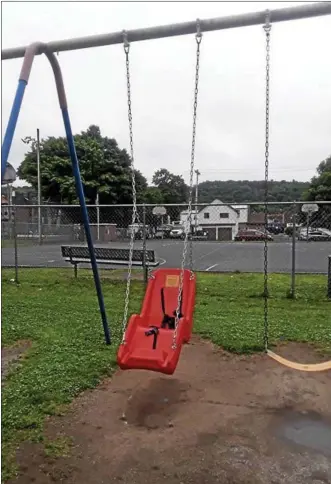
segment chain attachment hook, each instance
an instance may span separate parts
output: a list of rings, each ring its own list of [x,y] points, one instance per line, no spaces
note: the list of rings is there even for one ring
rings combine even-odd
[[[201,19],[197,18],[196,23],[196,40],[198,44],[200,44],[202,39],[201,24],[200,20]]]
[[[123,45],[125,53],[128,54],[130,49],[130,44],[128,40],[128,35],[126,30],[124,30],[122,31],[123,37]]]
[[[272,25],[271,26],[270,17],[270,10],[267,9],[265,13],[266,15],[265,20],[265,24],[263,25],[263,29],[264,29],[266,33],[270,33]]]

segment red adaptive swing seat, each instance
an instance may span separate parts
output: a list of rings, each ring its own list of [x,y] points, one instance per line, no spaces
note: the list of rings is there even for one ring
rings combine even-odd
[[[126,332],[125,343],[120,345],[117,356],[118,365],[123,369],[142,369],[155,371],[168,374],[174,373],[178,362],[182,346],[189,341],[192,332],[196,285],[196,280],[189,270],[184,270],[182,297],[182,302],[180,310],[180,317],[177,330],[176,347],[173,349],[173,342],[175,315],[178,304],[178,297],[181,269],[156,269],[149,280],[140,315],[131,315]]]

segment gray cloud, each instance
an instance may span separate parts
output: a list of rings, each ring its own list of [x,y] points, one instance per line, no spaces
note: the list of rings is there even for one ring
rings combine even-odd
[[[264,34],[261,26],[204,34],[202,44],[196,163],[202,174],[201,179],[244,179],[262,178],[264,173]],[[272,29],[271,74],[271,158],[270,176],[277,179],[293,179],[306,180],[313,176],[318,163],[330,154],[331,112],[331,64],[327,60],[331,37],[331,16],[273,25]],[[189,173],[195,57],[194,36],[181,37],[136,43],[131,46],[131,65],[136,165],[150,181],[155,170],[164,166],[188,179]],[[46,41],[192,20],[299,4],[294,2],[194,3],[53,3],[41,2],[20,4],[7,2],[3,4],[2,32],[3,48],[26,44],[38,40]],[[128,136],[124,55],[121,45],[59,54],[59,60],[63,71],[74,133],[79,132],[92,123],[100,126],[103,134],[117,138],[121,147],[128,148]],[[9,160],[16,167],[21,163],[26,148],[20,140],[27,135],[33,135],[38,126],[43,137],[64,135],[64,131],[59,110],[51,71],[45,59],[37,57],[26,93]],[[3,129],[4,133],[12,103],[22,60],[2,61]]]

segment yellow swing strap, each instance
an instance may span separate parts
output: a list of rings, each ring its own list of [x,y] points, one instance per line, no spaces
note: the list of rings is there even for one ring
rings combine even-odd
[[[273,359],[279,363],[289,368],[296,370],[308,372],[318,372],[322,371],[331,370],[331,361],[326,361],[321,363],[309,364],[303,364],[291,361],[275,353],[270,350],[267,350],[267,354]]]

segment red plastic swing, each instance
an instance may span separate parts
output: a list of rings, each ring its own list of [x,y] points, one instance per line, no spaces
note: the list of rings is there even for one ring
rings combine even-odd
[[[191,336],[193,324],[193,317],[196,287],[196,277],[188,269],[184,270],[183,279],[182,300],[176,338],[174,340],[174,329],[175,315],[178,304],[178,297],[181,269],[158,269],[153,272],[148,284],[142,307],[141,313],[132,315],[129,321],[125,337],[125,342],[120,345],[117,356],[118,365],[123,369],[144,369],[173,375],[177,365],[183,344],[188,342]]]

